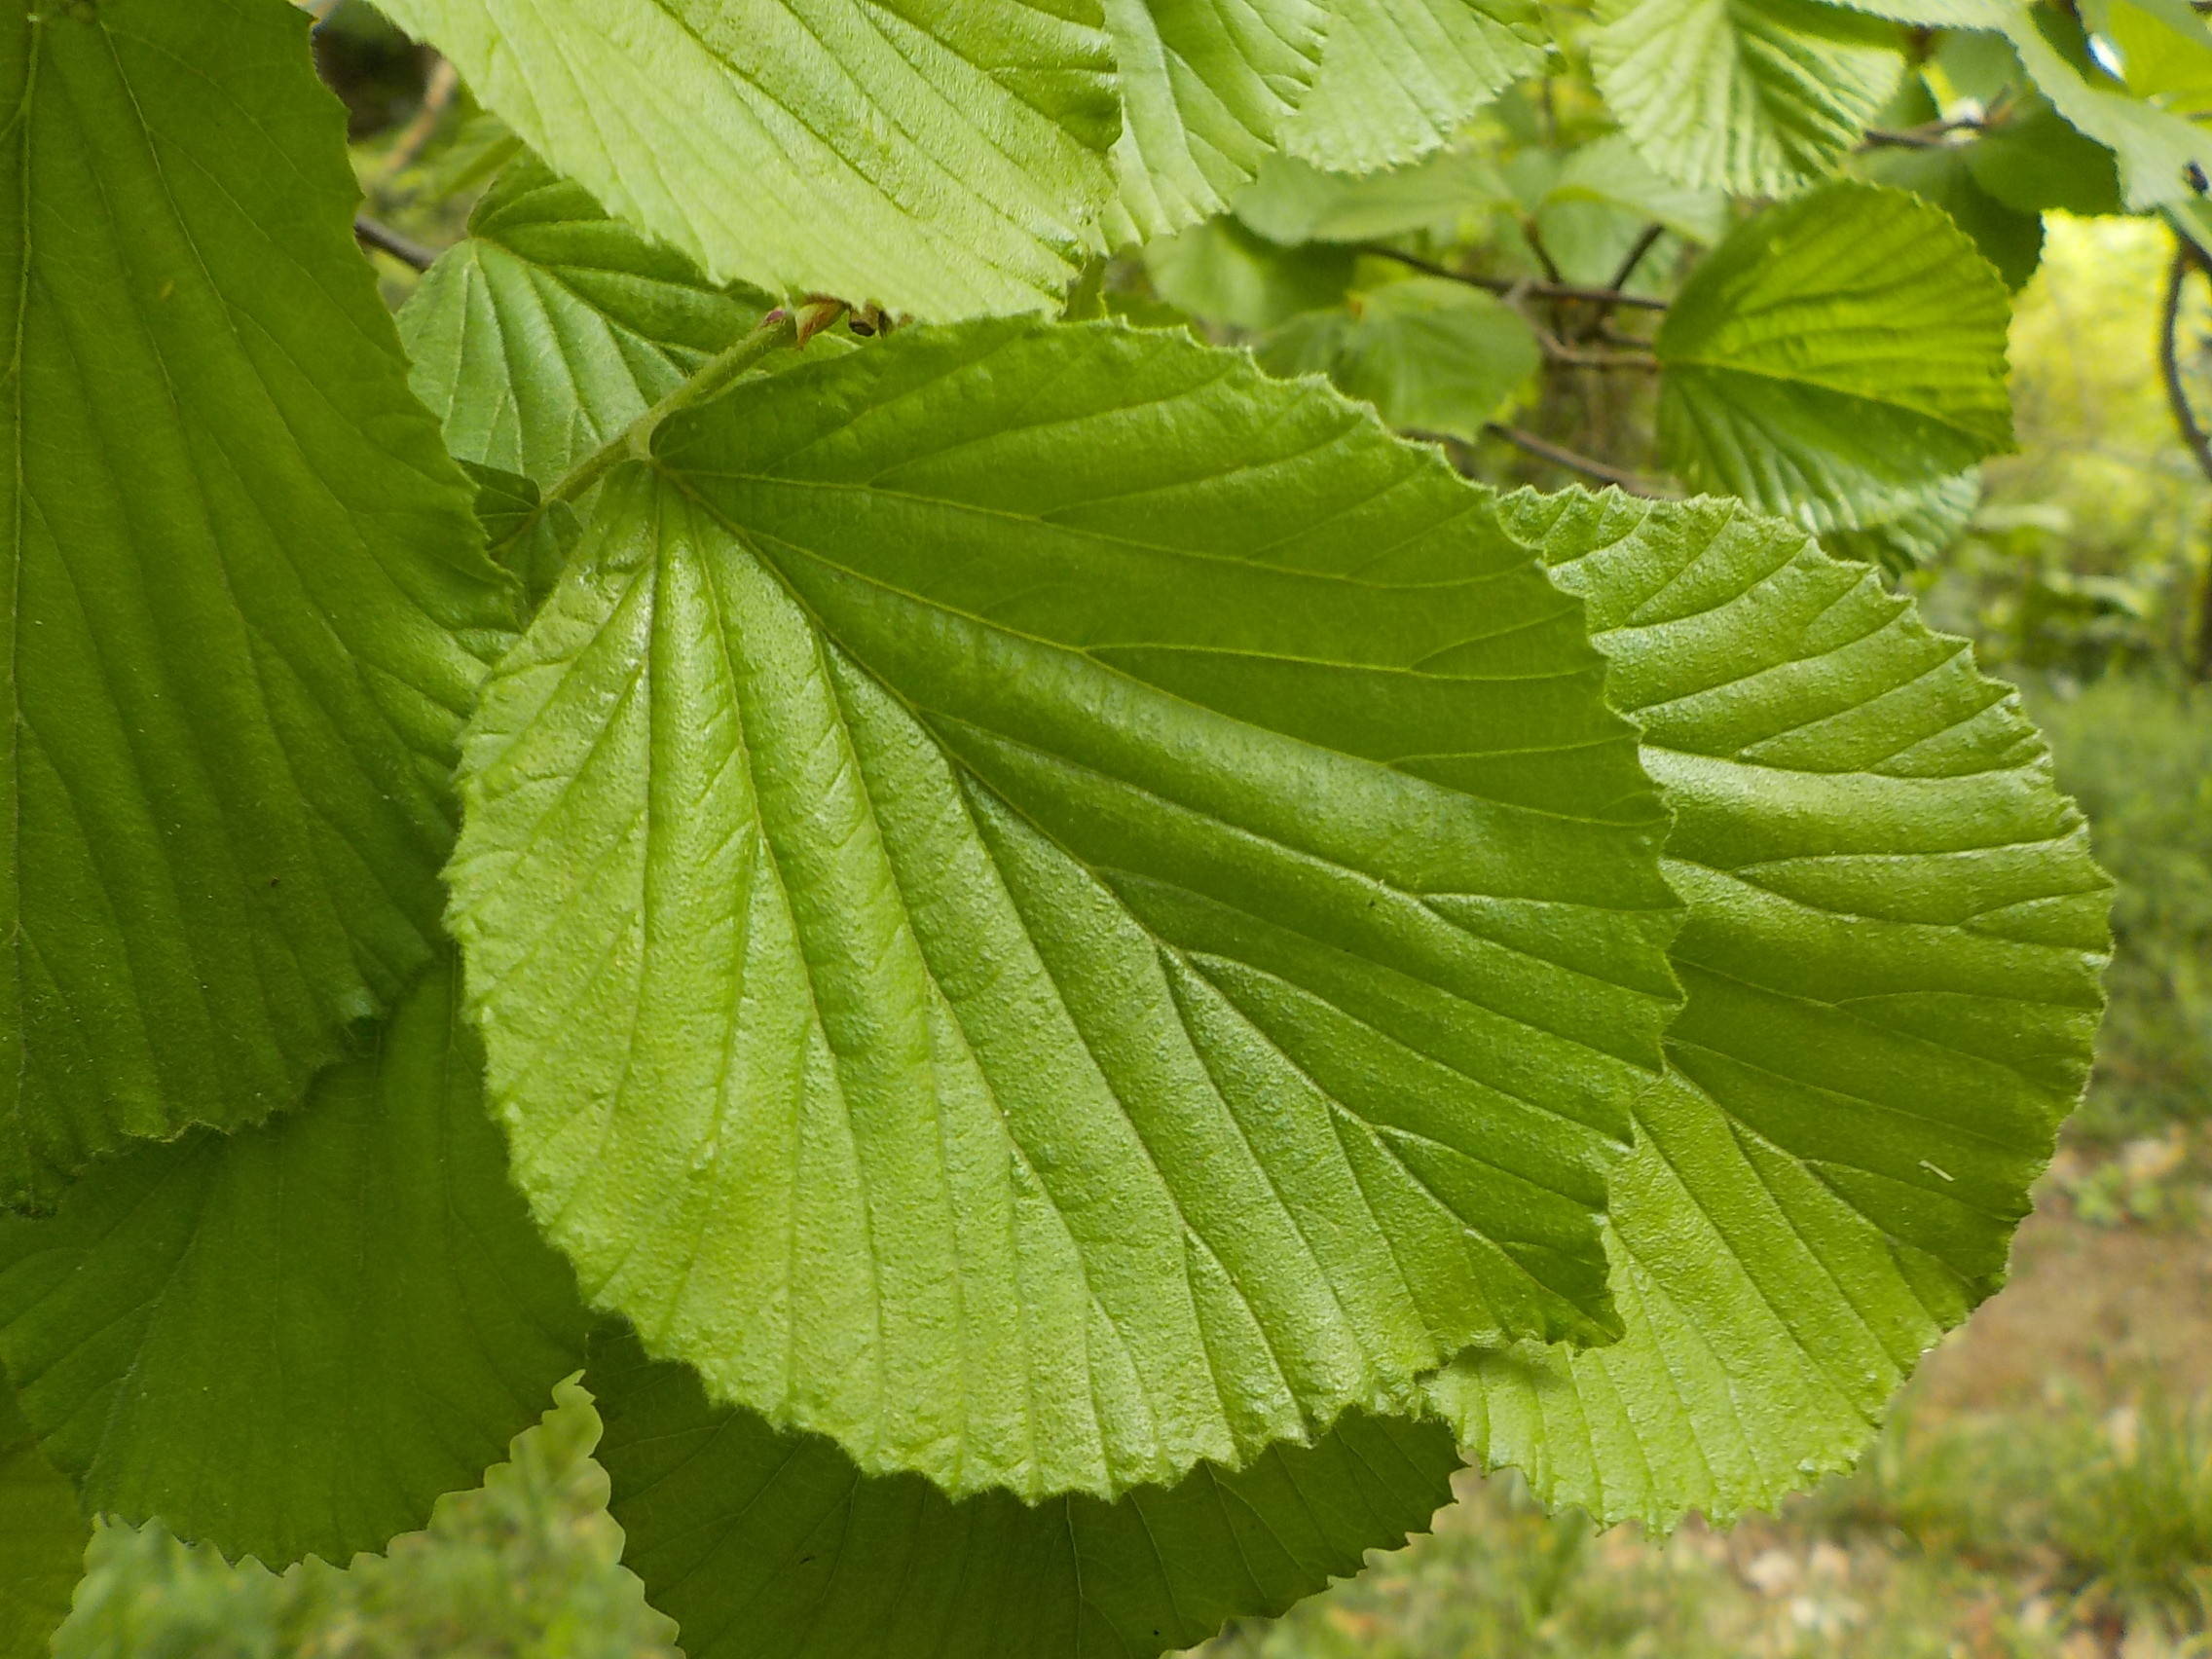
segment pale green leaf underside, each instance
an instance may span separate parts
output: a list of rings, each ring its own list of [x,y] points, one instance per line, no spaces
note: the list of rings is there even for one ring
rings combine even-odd
[[[1576,610],[1492,521],[1493,501],[1318,385],[1282,385],[1178,333],[1006,324],[903,332],[864,351],[748,384],[658,434],[657,468],[617,476],[591,542],[488,690],[467,747],[454,913],[523,1188],[595,1301],[633,1319],[655,1353],[691,1361],[719,1397],[840,1440],[868,1471],[919,1469],[951,1491],[1116,1492],[1310,1435],[1350,1406],[1404,1403],[1415,1376],[1474,1341],[1530,1329],[1589,1340],[1610,1331],[1594,1219],[1625,1094],[1656,1057],[1673,902],[1656,877],[1654,805],[1600,687]]]
[[[48,1461],[18,1412],[7,1375],[0,1373],[0,1659],[47,1659],[53,1635],[67,1616],[89,1540],[89,1527],[80,1513],[74,1489]]]
[[[779,295],[819,291],[929,318],[1053,309],[1088,246],[1114,183],[1107,153],[1121,129],[1110,48],[1096,0],[388,0],[387,14],[453,58],[473,92],[549,163],[606,205],[683,252],[719,280],[741,279]]]
[[[607,1426],[598,1456],[610,1476],[610,1510],[625,1531],[625,1563],[643,1578],[649,1601],[677,1620],[688,1659],[1144,1659],[1212,1638],[1230,1618],[1272,1615],[1362,1567],[1367,1550],[1396,1548],[1450,1501],[1458,1454],[1443,1423],[1349,1415],[1311,1448],[1275,1447],[1234,1474],[1204,1464],[1173,1488],[1141,1490],[1113,1502],[1065,1495],[1032,1507],[1002,1492],[954,1501],[917,1476],[866,1477],[829,1441],[778,1433],[753,1414],[712,1406],[683,1368],[646,1361],[630,1338],[595,1344],[588,1379]]]
[[[689,260],[606,214],[584,191],[533,160],[510,166],[471,214],[468,238],[441,257],[398,313],[399,330],[413,363],[411,387],[441,422],[448,449],[457,459],[523,476],[547,489],[572,465],[612,440],[700,365],[755,326],[765,309],[758,297],[710,284]]]
[[[1938,207],[1905,192],[1840,182],[1767,210],[1742,226],[1693,274],[1660,330],[1655,347],[1665,368],[1659,416],[1661,448],[1672,467],[1691,483],[1824,531],[1890,522],[1913,507],[1928,488],[2012,445],[2005,352],[2010,299],[1998,273]]]
[[[438,1495],[470,1487],[545,1408],[552,1386],[581,1364],[584,1316],[566,1264],[541,1241],[507,1179],[500,1135],[483,1108],[479,1047],[457,1012],[457,971],[438,966],[406,996],[375,1057],[326,1072],[304,1106],[270,1124],[225,1136],[203,1132],[94,1167],[70,1188],[54,1217],[0,1221],[0,1351],[49,1456],[82,1483],[87,1505],[280,1567],[311,1553],[339,1564],[424,1524]]]
[[[1746,194],[1786,194],[1819,175],[1851,149],[1893,92],[1904,66],[1893,26],[1815,0],[1642,0],[1600,28],[1592,40],[1592,65],[1607,103],[1646,159],[1659,170],[1688,184]]]
[[[1902,573],[1938,557],[1956,543],[1972,522],[1982,498],[1983,482],[1977,467],[1937,482],[1901,498],[1893,513],[1857,529],[1830,530],[1822,534],[1823,544],[1837,556],[1876,564],[1894,573]]]
[[[1330,15],[1319,0],[1103,0],[1123,94],[1124,128],[1112,154],[1119,185],[1119,210],[1109,215],[1108,240],[1120,246],[1174,233],[1222,211],[1275,146],[1282,126],[1312,86]]]
[[[1468,222],[1513,197],[1490,158],[1470,147],[1438,152],[1405,167],[1356,176],[1328,172],[1281,153],[1261,166],[1253,183],[1234,203],[1237,217],[1259,235],[1285,245],[1308,241],[1361,242],[1425,230],[1455,240]]]
[[[2053,784],[2045,748],[2006,688],[1977,675],[1965,643],[1932,633],[1863,567],[1830,561],[1799,532],[1715,500],[1655,506],[1611,497],[1509,501],[1565,584],[1588,599],[1594,635],[1614,665],[1613,695],[1645,725],[1646,756],[1676,816],[1666,866],[1691,910],[1674,955],[1690,996],[1667,1042],[1674,1074],[1638,1106],[1639,1150],[1613,1182],[1610,1242],[1627,1339],[1577,1354],[1525,1346],[1460,1362],[1433,1389],[1483,1461],[1523,1467],[1544,1499],[1664,1528],[1694,1508],[1721,1521],[1853,1463],[1917,1356],[2001,1281],[2010,1234],[2085,1075],[2098,1014],[2107,892],[2077,813]]]
[[[1371,402],[1392,428],[1475,440],[1510,394],[1530,381],[1541,363],[1534,334],[1518,311],[1493,296],[1443,278],[1416,277],[1384,285],[1360,297],[1356,312],[1338,310],[1295,318],[1257,347],[1261,364],[1276,375],[1317,373],[1328,377],[1348,395]]]
[[[1468,120],[1512,82],[1538,70],[1544,62],[1537,7],[1529,0],[1329,0],[1333,11],[1316,84],[1285,129],[1283,146],[1291,156],[1331,171],[1363,174],[1416,160],[1447,143]]]
[[[406,386],[404,359],[349,228],[356,194],[343,158],[343,111],[313,80],[303,17],[254,0],[111,0],[15,16],[0,33],[0,102],[18,114],[0,143],[0,306],[15,365],[0,509],[12,573],[0,603],[8,731],[0,813],[12,835],[0,872],[0,915],[13,940],[0,999],[0,1204],[50,1194],[58,1176],[133,1136],[166,1137],[194,1122],[233,1125],[295,1104],[312,1071],[345,1054],[347,1026],[374,1015],[426,961],[437,925],[455,738],[511,603],[482,550],[466,489]]]

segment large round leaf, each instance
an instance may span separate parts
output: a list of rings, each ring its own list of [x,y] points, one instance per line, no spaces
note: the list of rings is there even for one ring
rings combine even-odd
[[[404,360],[350,227],[356,192],[343,156],[343,111],[314,82],[302,16],[257,0],[104,0],[100,5],[13,9],[1,27],[0,322],[10,373],[0,494],[6,554],[0,877],[0,1204],[51,1196],[61,1175],[134,1136],[166,1138],[193,1122],[232,1126],[295,1104],[313,1071],[347,1054],[349,1027],[374,1017],[428,959],[441,902],[436,876],[453,837],[448,787],[458,728],[512,604],[469,514],[469,494],[406,386]]]
[[[1767,210],[1742,225],[1692,274],[1655,341],[1665,371],[1659,416],[1661,445],[1671,465],[1693,484],[1823,530],[1871,528],[1916,510],[1931,489],[2012,445],[2006,361],[2009,300],[2003,280],[1964,233],[1934,203],[1903,192],[1856,183],[1840,183]]]
[[[1068,1495],[1031,1506],[1003,1492],[954,1501],[918,1476],[866,1477],[829,1441],[777,1432],[753,1414],[711,1405],[685,1367],[647,1361],[627,1337],[595,1344],[587,1379],[607,1424],[598,1455],[610,1478],[609,1509],[625,1532],[625,1558],[655,1605],[677,1620],[688,1659],[1075,1659],[1097,1652],[1141,1659],[1210,1639],[1233,1617],[1272,1615],[1362,1567],[1367,1550],[1397,1548],[1449,1501],[1459,1456],[1444,1423],[1349,1415],[1311,1448],[1274,1448],[1240,1472],[1202,1465],[1174,1487],[1135,1491],[1113,1502]]]
[[[1545,1500],[1666,1527],[1693,1508],[1721,1521],[1854,1462],[1917,1356],[2002,1281],[2011,1231],[2085,1078],[2097,1017],[2108,890],[2075,809],[2054,786],[2046,750],[2007,688],[1977,675],[1965,643],[1932,633],[1863,567],[1833,562],[1799,532],[1717,501],[1658,505],[1608,496],[1511,501],[1520,528],[1589,605],[1594,635],[1613,662],[1615,697],[1644,724],[1646,756],[1675,814],[1666,866],[1691,911],[1674,953],[1690,998],[1667,1038],[1673,1074],[1637,1107],[1639,1149],[1615,1180],[1609,1240],[1627,1338],[1581,1354],[1525,1346],[1460,1361],[1433,1389],[1484,1461],[1521,1465]]]
[[[424,1524],[438,1495],[469,1487],[545,1409],[554,1384],[580,1365],[585,1318],[566,1264],[538,1238],[507,1178],[499,1133],[483,1109],[479,1048],[458,1014],[458,973],[450,964],[434,969],[401,1004],[376,1056],[324,1074],[306,1106],[270,1124],[226,1136],[203,1132],[95,1167],[70,1188],[55,1216],[0,1222],[0,1350],[48,1456],[81,1483],[87,1505],[280,1567],[311,1553],[339,1564]]]
[[[869,1472],[917,1468],[952,1491],[1115,1492],[1313,1434],[1349,1407],[1404,1403],[1416,1376],[1476,1340],[1611,1335],[1594,1219],[1626,1093],[1656,1060],[1674,903],[1656,873],[1657,817],[1570,602],[1492,520],[1492,500],[1317,384],[1285,385],[1178,333],[1002,324],[899,334],[869,350],[749,383],[659,430],[652,464],[611,479],[591,541],[488,690],[467,747],[454,914],[522,1185],[596,1301],[632,1318],[654,1352],[695,1363],[719,1397],[838,1438]]]

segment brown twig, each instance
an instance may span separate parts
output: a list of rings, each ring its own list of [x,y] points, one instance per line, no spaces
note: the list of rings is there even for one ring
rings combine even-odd
[[[381,251],[419,272],[426,272],[438,256],[437,250],[417,242],[365,214],[355,216],[353,229],[357,240],[366,247]]]
[[[1668,494],[1652,482],[1634,473],[1566,448],[1521,428],[1492,422],[1485,426],[1488,432],[1537,458],[1615,486],[1632,495],[1653,498],[1664,498]]]
[[[2212,444],[2190,400],[2182,371],[2179,343],[2182,305],[2192,274],[2212,275],[2212,265],[2194,243],[2177,231],[2175,248],[2163,296],[2158,351],[2160,373],[2179,433],[2203,476],[2212,483]],[[2196,680],[2212,679],[2212,573],[2208,573],[2203,591],[2199,595],[2192,649],[2192,670]]]
[[[1623,289],[1646,257],[1664,235],[1666,230],[1664,225],[1653,223],[1641,234],[1627,253],[1608,285],[1610,289],[1617,292]]]
[[[450,60],[439,56],[427,79],[420,108],[392,143],[375,180],[380,188],[389,185],[417,160],[442,121],[460,87],[459,72]]]
[[[1616,289],[1545,281],[1528,281],[1490,276],[1459,271],[1431,260],[1383,245],[1361,244],[1356,252],[1394,261],[1421,273],[1471,285],[1501,296],[1517,294],[1538,299],[1578,301],[1657,312],[1666,310],[1668,301],[1623,293]]]

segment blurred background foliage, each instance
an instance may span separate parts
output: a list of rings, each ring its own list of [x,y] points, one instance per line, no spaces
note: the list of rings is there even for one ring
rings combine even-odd
[[[1827,534],[1832,552],[1872,559],[2024,691],[2120,884],[2112,1005],[2096,1076],[2019,1243],[2012,1285],[1931,1360],[1860,1473],[1722,1535],[1691,1523],[1668,1540],[1541,1513],[1512,1475],[1470,1477],[1438,1532],[1283,1619],[1227,1633],[1209,1659],[2083,1659],[2212,1655],[2212,693],[2204,688],[2212,490],[2182,436],[2157,368],[2177,237],[2168,220],[2122,214],[2109,156],[2054,118],[1993,37],[1915,38],[1913,72],[1847,166],[1942,207],[2016,291],[2009,340],[2017,447],[1899,525]],[[1653,354],[1658,305],[1758,203],[1667,182],[1617,132],[1572,47],[1588,7],[1546,8],[1568,49],[1549,77],[1511,90],[1454,147],[1393,174],[1348,182],[1277,160],[1229,216],[1099,269],[1076,304],[1250,346],[1278,374],[1325,373],[1486,481],[1672,490]],[[313,1561],[280,1575],[181,1545],[156,1528],[100,1527],[59,1659],[670,1658],[676,1636],[619,1566],[589,1400],[572,1387],[480,1491],[447,1499],[430,1530],[344,1570]],[[440,65],[355,0],[316,0],[318,62],[350,107],[370,244],[394,305],[519,144]],[[2176,52],[2117,0],[2104,37],[2130,85],[2193,111],[2212,106],[2212,53]],[[2212,298],[2184,263],[2174,330],[2174,372],[2198,410],[2212,409]]]

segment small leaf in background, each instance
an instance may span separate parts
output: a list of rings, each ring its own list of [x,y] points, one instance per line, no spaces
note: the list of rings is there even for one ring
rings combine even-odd
[[[2040,211],[2023,211],[1992,196],[1977,179],[1972,157],[1979,143],[1928,147],[1897,146],[1874,151],[1860,159],[1857,170],[1870,181],[1910,192],[1939,206],[1971,239],[2014,291],[2025,285],[2040,264],[2045,234]]]
[[[0,1354],[48,1456],[81,1483],[87,1508],[170,1529],[279,1568],[312,1553],[338,1566],[425,1523],[438,1496],[474,1486],[581,1362],[585,1320],[568,1267],[538,1236],[509,1181],[499,1130],[485,1113],[479,1046],[458,1013],[458,969],[449,961],[428,973],[392,1015],[377,1055],[324,1073],[304,1105],[270,1124],[226,1135],[201,1132],[96,1166],[69,1188],[54,1217],[0,1220]]]
[[[1788,194],[1824,173],[1853,147],[1895,90],[1904,69],[1896,27],[1875,18],[1816,0],[1640,0],[1599,28],[1590,50],[1598,83],[1625,130],[1651,166],[1684,183],[1747,194]]]
[[[1887,521],[1917,492],[2012,445],[2005,354],[2009,300],[1999,274],[1939,207],[1909,194],[1857,183],[1839,183],[1766,210],[1738,228],[1690,276],[1656,338],[1664,370],[1658,428],[1667,462],[1695,487],[1739,497],[1761,510],[1826,530]]]
[[[1429,231],[1448,240],[1458,240],[1483,215],[1513,199],[1493,162],[1473,149],[1454,148],[1399,168],[1358,175],[1328,172],[1281,153],[1264,163],[1253,184],[1235,199],[1235,213],[1251,231],[1277,243],[1368,241]]]
[[[2108,215],[2122,211],[2119,171],[2113,151],[2073,128],[2040,93],[2011,100],[2006,116],[1963,150],[1972,179],[1985,193],[2000,203],[2022,213],[2057,210],[2085,215]]]
[[[754,1414],[712,1405],[686,1368],[648,1361],[631,1337],[595,1338],[587,1380],[607,1427],[598,1454],[610,1478],[610,1510],[626,1537],[624,1557],[655,1606],[677,1620],[687,1659],[780,1659],[793,1654],[868,1654],[873,1659],[1076,1659],[1098,1652],[1142,1659],[1210,1639],[1232,1618],[1271,1616],[1365,1565],[1367,1552],[1396,1549],[1449,1502],[1459,1458],[1451,1430],[1441,1422],[1348,1415],[1311,1448],[1276,1446],[1240,1472],[1202,1466],[1171,1488],[1147,1488],[1113,1502],[1062,1495],[1032,1507],[1003,1491],[955,1501],[918,1476],[866,1477],[828,1440],[777,1432]]]
[[[717,281],[743,280],[777,295],[821,292],[924,317],[1053,310],[1097,240],[1097,216],[1114,193],[1109,151],[1123,129],[1110,41],[1096,10],[1031,0],[883,10],[857,0],[762,0],[738,15],[632,0],[387,0],[387,13],[456,63],[477,99],[506,120],[534,151],[604,204],[686,255]]]
[[[522,586],[528,608],[534,610],[552,587],[582,534],[582,520],[569,501],[545,502],[536,484],[525,477],[464,461],[461,467],[476,486],[475,509],[493,557],[513,573]]]
[[[1521,313],[1493,295],[1443,278],[1413,277],[1355,296],[1351,309],[1294,318],[1255,348],[1263,367],[1279,376],[1320,372],[1347,395],[1376,404],[1385,424],[1395,428],[1474,441],[1506,402],[1529,384],[1542,361],[1536,339]]]
[[[2212,29],[2186,0],[2102,0],[2086,9],[2097,32],[2117,48],[2125,84],[2140,96],[2163,99],[2176,112],[2192,116],[2212,112]]]
[[[2005,31],[2032,81],[2069,123],[2115,153],[2126,206],[2136,209],[2188,201],[2197,193],[2191,179],[2212,172],[2212,130],[2133,95],[2094,60],[2079,19],[2053,7],[2037,6],[2011,14]]]
[[[1245,0],[1232,8],[1206,0],[1105,0],[1105,17],[1119,68],[1124,121],[1113,157],[1120,187],[1118,214],[1109,215],[1108,240],[1124,245],[1169,235],[1222,212],[1271,154],[1295,106],[1309,94],[1319,66],[1328,12],[1321,0]]]
[[[14,12],[0,28],[0,95],[6,98],[4,318],[13,376],[6,479],[9,760],[0,783],[0,923],[10,941],[0,991],[0,1206],[53,1198],[60,1177],[135,1137],[166,1139],[194,1123],[235,1126],[290,1107],[430,958],[444,900],[436,878],[454,833],[450,782],[459,724],[514,618],[510,585],[485,557],[467,488],[407,387],[404,357],[350,227],[357,193],[344,157],[342,108],[313,80],[304,13],[259,0],[108,0],[99,6]]]
[[[7,1375],[0,1371],[0,1659],[47,1659],[54,1634],[67,1616],[81,1572],[91,1530],[79,1509],[75,1487],[51,1465],[22,1419]]]
[[[1638,1105],[1640,1150],[1614,1180],[1610,1245],[1629,1336],[1609,1348],[1468,1355],[1432,1387],[1482,1462],[1521,1467],[1543,1501],[1666,1530],[1694,1508],[1718,1525],[1857,1461],[1895,1391],[1925,1350],[2002,1282],[2012,1231],[2086,1078],[2099,1011],[2110,885],[2089,857],[2086,832],[2009,689],[1978,675],[1966,642],[1934,634],[1864,567],[1831,561],[1800,531],[1721,501],[1639,504],[1619,495],[1510,498],[1507,520],[1541,544],[1564,585],[1587,599],[1593,635],[1613,663],[1612,695],[1643,723],[1647,756],[1675,814],[1667,866],[1691,913],[1674,952],[1690,999],[1667,1037],[1672,1073]]]
[[[1416,160],[1452,140],[1465,122],[1514,81],[1538,71],[1545,61],[1539,7],[1530,0],[1328,0],[1334,13],[1316,84],[1285,130],[1285,153],[1326,170],[1362,175]]]
[[[573,464],[611,440],[713,355],[756,326],[768,303],[758,294],[711,284],[688,259],[608,215],[581,188],[527,158],[507,167],[470,215],[467,238],[438,260],[397,314],[417,394],[440,419],[449,451],[459,460],[528,477],[548,489]]]
[[[1628,1096],[1645,1078],[1672,997],[1653,809],[1569,604],[1438,456],[1388,437],[1368,410],[1172,332],[1001,323],[901,331],[860,352],[753,381],[660,428],[652,465],[620,473],[556,593],[487,691],[468,743],[453,912],[521,1186],[597,1305],[632,1319],[650,1351],[697,1366],[717,1398],[837,1439],[868,1473],[919,1470],[951,1492],[1118,1493],[1309,1437],[1351,1407],[1402,1407],[1419,1374],[1472,1343],[1537,1329],[1570,1342],[1611,1335],[1595,1212]]]
[[[1144,262],[1154,287],[1167,302],[1199,318],[1252,330],[1268,329],[1299,313],[1336,306],[1350,287],[1356,256],[1348,246],[1321,244],[1287,246],[1256,234],[1234,217],[1222,217],[1146,246]]]

